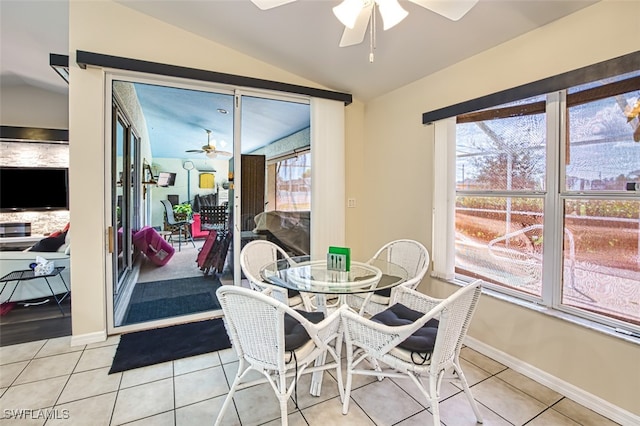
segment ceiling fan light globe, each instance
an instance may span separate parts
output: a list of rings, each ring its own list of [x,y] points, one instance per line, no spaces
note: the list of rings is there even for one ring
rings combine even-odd
[[[206,152],[206,156],[211,159],[215,159],[217,157],[217,153],[214,151],[213,151]]]
[[[333,13],[342,24],[351,29],[353,29],[360,12],[364,6],[364,0],[343,0],[343,2],[337,6],[333,7]]]
[[[405,19],[408,14],[408,12],[401,7],[397,0],[376,0],[378,4],[380,12],[383,22],[383,29],[387,30],[393,27]]]

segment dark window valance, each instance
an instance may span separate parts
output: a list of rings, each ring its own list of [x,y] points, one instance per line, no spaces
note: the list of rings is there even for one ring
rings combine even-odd
[[[235,86],[246,87],[292,93],[333,100],[342,101],[346,106],[352,102],[352,95],[338,92],[255,78],[229,74],[160,63],[82,51],[78,50],[76,54],[76,62],[83,70],[87,65],[161,75],[225,84]]]
[[[422,118],[422,124],[430,124],[436,121],[447,118],[469,113],[523,99],[556,91],[605,78],[630,72],[640,70],[640,50],[626,55],[575,70],[492,94],[432,111],[423,113]]]
[[[627,79],[580,91],[568,94],[566,101],[567,106],[571,107],[630,92],[636,90],[640,90],[640,76],[636,76]],[[546,105],[546,101],[537,101],[526,104],[476,111],[464,114],[458,115],[456,119],[457,123],[466,123],[526,115],[541,114],[545,112]]]

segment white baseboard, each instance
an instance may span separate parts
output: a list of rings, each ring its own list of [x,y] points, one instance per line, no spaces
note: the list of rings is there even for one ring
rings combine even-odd
[[[485,344],[473,338],[466,336],[465,341],[465,345],[476,351],[497,361],[519,373],[561,394],[609,419],[626,426],[640,425],[640,417],[582,389],[575,386],[529,364],[525,363],[518,359],[510,355]]]
[[[97,343],[105,341],[107,339],[107,335],[106,330],[102,331],[90,333],[80,335],[72,335],[71,340],[70,346],[77,346],[84,345],[92,343]]]

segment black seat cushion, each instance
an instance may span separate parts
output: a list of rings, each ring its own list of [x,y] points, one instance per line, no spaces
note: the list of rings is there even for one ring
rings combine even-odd
[[[399,281],[401,278],[397,276],[383,274],[377,284],[377,287],[382,287],[386,286],[391,285]],[[390,297],[390,295],[392,288],[390,287],[380,290],[375,290],[374,294],[385,297]],[[357,277],[353,280],[357,281],[361,281],[369,279],[373,277],[373,275],[367,275],[365,276]]]
[[[423,326],[402,342],[398,344],[398,347],[414,352],[421,353],[427,353],[433,351],[434,346],[439,323],[438,319],[429,319]],[[397,303],[370,318],[372,320],[390,326],[401,326],[410,324],[421,318],[424,314],[409,308],[402,304]]]
[[[304,327],[294,318],[287,314],[285,314],[284,320],[285,342],[285,351],[292,351],[302,346],[311,339]],[[312,323],[320,323],[324,318],[324,314],[321,312],[308,312],[300,310],[295,310]]]
[[[66,231],[54,237],[48,237],[43,239],[39,241],[30,248],[29,251],[40,252],[55,252],[65,243]]]
[[[299,295],[300,294],[298,290],[291,289],[287,289],[288,297],[289,298],[291,298]]]
[[[379,282],[378,283],[378,287],[382,287],[390,285],[396,282],[401,279],[400,277],[391,275],[383,274]],[[392,288],[391,287],[387,288],[383,288],[382,290],[375,290],[373,294],[385,297],[390,297],[391,292]]]

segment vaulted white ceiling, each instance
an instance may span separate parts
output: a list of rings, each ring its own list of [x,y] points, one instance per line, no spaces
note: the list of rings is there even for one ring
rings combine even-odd
[[[120,4],[244,53],[337,91],[349,93],[359,100],[367,101],[532,30],[593,4],[597,0],[482,0],[459,21],[453,21],[408,1],[400,0],[400,4],[409,12],[408,18],[386,32],[379,24],[375,33],[374,63],[369,62],[370,44],[369,36],[359,45],[343,48],[337,47],[344,28],[331,11],[342,0],[300,0],[266,11],[261,10],[248,0],[218,1],[186,0],[115,0]],[[67,54],[68,50],[68,1],[58,0],[37,1],[0,0],[0,33],[1,37],[0,88],[25,84],[63,93],[67,90],[66,84],[49,66],[49,53]],[[163,131],[168,136],[195,144],[206,141],[205,123],[198,123],[189,133],[169,134],[172,130]],[[263,140],[270,138],[267,127],[255,131],[264,133]],[[179,120],[188,120],[179,110],[174,115]]]

